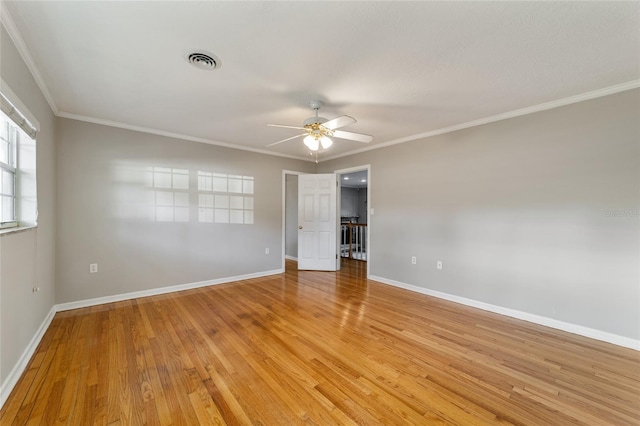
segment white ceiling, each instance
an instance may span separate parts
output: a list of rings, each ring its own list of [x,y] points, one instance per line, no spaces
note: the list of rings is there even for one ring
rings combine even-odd
[[[307,104],[312,98],[326,101],[321,115],[330,119],[346,113],[359,121],[343,130],[374,135],[372,146],[397,142],[510,115],[514,111],[548,103],[556,105],[583,94],[602,89],[607,93],[640,86],[640,2],[191,2],[2,1],[3,20],[58,115],[183,137],[310,159],[300,138],[266,149],[267,144],[296,134],[296,130],[266,127],[267,123],[298,125],[312,113]],[[223,61],[218,70],[204,71],[189,65],[183,56],[190,48],[211,51]],[[361,143],[338,140],[319,160],[340,156],[367,147]]]

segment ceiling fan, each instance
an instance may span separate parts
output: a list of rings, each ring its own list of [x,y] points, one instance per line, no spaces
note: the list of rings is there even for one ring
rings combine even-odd
[[[302,127],[276,124],[268,124],[266,126],[296,129],[305,131],[304,133],[272,143],[266,146],[272,146],[300,137],[304,136],[303,143],[312,151],[317,152],[321,146],[324,151],[333,144],[332,137],[337,138],[351,140],[364,143],[368,143],[372,141],[373,137],[369,135],[344,131],[338,129],[357,122],[354,118],[346,115],[340,116],[331,120],[318,116],[318,110],[323,106],[323,102],[319,100],[311,100],[309,106],[315,110],[315,117],[311,117],[305,120]]]

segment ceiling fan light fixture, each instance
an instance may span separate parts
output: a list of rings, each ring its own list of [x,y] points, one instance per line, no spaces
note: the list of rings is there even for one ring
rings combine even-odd
[[[309,135],[305,137],[303,141],[306,146],[312,151],[317,151],[319,147],[319,140],[314,137],[310,135]]]
[[[333,143],[333,142],[329,137],[325,136],[324,136],[320,138],[320,143],[323,149],[326,149],[330,147]]]
[[[340,139],[352,140],[364,143],[368,143],[373,140],[373,136],[340,130],[337,130],[357,122],[355,118],[345,115],[340,116],[330,120],[319,116],[318,111],[324,102],[317,100],[312,100],[309,105],[315,110],[315,116],[304,120],[303,126],[296,126],[276,124],[267,124],[267,126],[295,129],[304,131],[303,133],[296,136],[286,138],[268,145],[268,147],[276,145],[300,137],[304,137],[303,141],[305,145],[311,152],[317,154],[320,147],[325,150],[332,146],[334,142],[331,138],[336,137]]]

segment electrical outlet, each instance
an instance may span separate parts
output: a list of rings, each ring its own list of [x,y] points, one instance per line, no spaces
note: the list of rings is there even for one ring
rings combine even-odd
[[[412,256],[411,259],[411,263],[415,265],[417,263],[417,259],[416,256]]]
[[[269,248],[265,248],[265,253],[266,255],[270,254],[270,250]]]
[[[437,269],[442,270],[443,268],[443,262],[441,261],[437,261]]]
[[[95,264],[90,264],[90,268],[89,272],[92,273],[97,273],[98,271],[98,267],[97,263],[93,263]]]

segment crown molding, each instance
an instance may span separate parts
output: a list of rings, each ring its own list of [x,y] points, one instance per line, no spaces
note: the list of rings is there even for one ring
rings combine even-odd
[[[486,124],[556,108],[613,94],[638,88],[640,87],[640,80],[634,80],[629,82],[607,87],[593,91],[556,100],[492,116],[422,133],[393,140],[341,154],[325,158],[318,162],[323,162],[390,146],[431,137]]]
[[[315,161],[305,157],[298,156],[273,152],[261,149],[249,147],[203,138],[150,128],[114,121],[101,119],[93,117],[64,112],[60,112],[56,115],[59,117],[112,127],[135,131],[167,137],[175,139],[185,140],[213,145],[227,148],[280,157],[306,161]]]
[[[6,30],[34,79],[50,107],[56,116],[57,114],[58,116],[59,110],[36,64],[19,31],[4,2],[0,2],[0,21]]]
[[[360,149],[355,150],[322,159],[318,158],[318,163],[324,162],[386,147],[444,134],[525,115],[552,109],[638,88],[640,87],[640,80],[634,80],[629,82],[604,88],[589,92],[516,110],[431,131],[396,139]],[[174,138],[219,146],[229,148],[292,159],[315,162],[316,157],[312,158],[272,152],[266,150],[238,145],[150,128],[75,114],[58,111],[57,116],[87,122]]]

